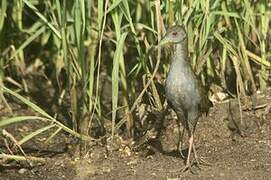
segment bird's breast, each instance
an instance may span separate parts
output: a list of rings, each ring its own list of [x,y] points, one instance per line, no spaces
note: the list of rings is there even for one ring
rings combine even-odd
[[[185,67],[187,68],[181,67],[179,68],[173,65],[171,67],[166,80],[166,85],[165,89],[167,98],[172,104],[176,104],[176,106],[181,106],[186,109],[190,109],[190,107],[196,106],[200,103],[201,99],[197,80],[191,68],[192,67]]]

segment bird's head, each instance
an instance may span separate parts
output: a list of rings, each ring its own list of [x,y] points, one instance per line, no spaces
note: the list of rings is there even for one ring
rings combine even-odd
[[[162,45],[170,43],[171,44],[175,44],[183,42],[187,37],[187,36],[186,32],[182,26],[178,25],[174,26],[168,29],[166,33],[162,39],[160,41],[157,46],[162,46]]]

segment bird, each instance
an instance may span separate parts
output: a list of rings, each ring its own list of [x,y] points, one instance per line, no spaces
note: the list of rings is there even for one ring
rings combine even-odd
[[[169,28],[156,47],[162,47],[166,44],[172,45],[172,49],[171,64],[167,76],[165,84],[165,95],[169,105],[175,112],[177,116],[177,120],[179,128],[179,135],[180,137],[181,127],[188,132],[188,142],[189,146],[185,166],[182,171],[191,170],[192,163],[190,162],[191,156],[193,150],[195,161],[199,168],[200,162],[197,155],[196,150],[194,143],[194,135],[196,127],[198,120],[204,113],[207,115],[211,103],[208,98],[208,96],[200,81],[194,72],[191,65],[189,61],[188,54],[187,34],[183,26],[177,25]],[[182,155],[182,151],[178,145],[178,149]]]

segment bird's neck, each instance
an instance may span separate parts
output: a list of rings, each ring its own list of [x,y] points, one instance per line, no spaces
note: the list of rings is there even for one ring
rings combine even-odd
[[[172,59],[171,66],[178,66],[175,68],[181,68],[186,66],[189,65],[188,58],[188,53],[187,40],[184,41],[180,43],[175,44],[174,47],[173,57]],[[180,67],[181,66],[183,67]]]

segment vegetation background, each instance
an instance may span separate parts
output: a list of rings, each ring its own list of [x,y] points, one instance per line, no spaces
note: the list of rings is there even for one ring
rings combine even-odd
[[[267,0],[256,0],[252,1],[240,0],[233,1],[221,0],[192,1],[174,0],[72,0],[51,0],[47,1],[31,0],[1,0],[0,5],[0,101],[1,107],[9,110],[9,116],[1,117],[0,126],[2,137],[12,139],[13,135],[20,132],[8,132],[4,129],[14,123],[23,123],[34,120],[46,122],[44,127],[34,130],[29,134],[13,142],[19,147],[42,133],[50,131],[45,143],[53,139],[60,131],[64,131],[86,142],[103,140],[105,136],[113,139],[117,135],[136,139],[144,125],[142,118],[147,111],[161,112],[165,109],[162,87],[169,65],[168,57],[170,53],[164,50],[161,57],[161,50],[152,48],[161,38],[167,28],[175,24],[180,24],[185,27],[189,35],[188,48],[192,66],[203,82],[209,89],[209,97],[213,96],[220,92],[226,93],[233,97],[240,97],[250,95],[259,90],[265,90],[268,86],[270,81],[271,35],[270,20],[271,16],[271,2]],[[34,116],[12,114],[13,108],[10,102],[16,102],[27,106],[37,112]],[[1,156],[14,159],[21,157],[13,155],[1,149]],[[142,104],[149,105],[144,109]]]

